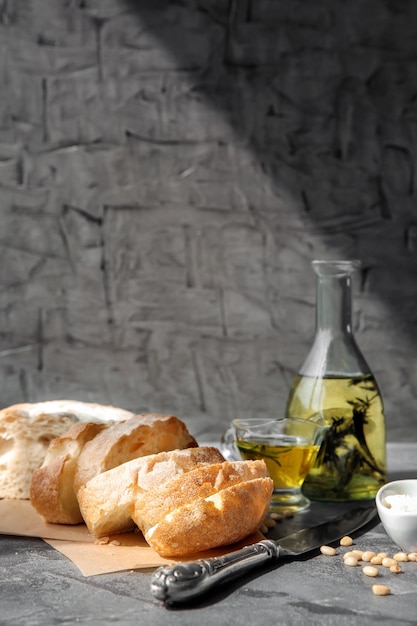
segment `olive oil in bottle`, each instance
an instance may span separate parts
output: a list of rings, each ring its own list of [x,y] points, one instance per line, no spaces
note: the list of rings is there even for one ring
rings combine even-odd
[[[307,419],[320,415],[324,418],[327,429],[326,436],[314,463],[303,485],[303,493],[309,498],[317,500],[344,501],[357,500],[373,498],[386,479],[385,436],[383,404],[377,384],[372,375],[368,374],[349,378],[341,377],[331,377],[317,378],[305,376],[297,376],[294,380],[288,401],[287,414]]]

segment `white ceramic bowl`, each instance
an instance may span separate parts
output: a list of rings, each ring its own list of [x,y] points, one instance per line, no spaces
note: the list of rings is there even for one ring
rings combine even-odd
[[[407,479],[394,481],[386,484],[380,488],[376,496],[376,505],[381,522],[390,538],[405,552],[417,552],[417,479]],[[390,501],[392,505],[390,508],[389,503]]]

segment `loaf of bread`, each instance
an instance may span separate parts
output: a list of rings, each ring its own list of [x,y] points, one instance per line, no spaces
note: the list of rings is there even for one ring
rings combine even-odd
[[[33,471],[41,466],[45,458],[50,441],[55,438],[62,436],[72,425],[80,421],[97,421],[110,419],[116,421],[132,417],[132,413],[114,407],[68,400],[59,400],[35,403],[16,404],[3,409],[0,413],[0,498],[28,499],[30,495],[30,487]]]
[[[230,545],[244,538],[257,530],[266,516],[272,495],[273,483],[270,477],[259,477],[232,484],[221,489],[206,497],[191,498],[189,502],[172,510],[152,526],[141,509],[134,506],[131,513],[133,519],[141,529],[148,544],[164,557],[184,557],[219,546]]]
[[[124,422],[116,424],[100,433],[85,445],[79,456],[74,481],[74,487],[76,492],[89,481],[96,476],[104,472],[130,460],[144,456],[177,449],[196,447],[197,443],[188,431],[185,424],[175,416],[156,414],[144,414],[135,416]]]
[[[151,546],[164,557],[185,557],[214,547],[233,544],[257,530],[267,513],[274,485],[263,461],[225,461],[218,449],[213,447],[200,447],[183,422],[174,416],[155,414],[134,415],[121,409],[71,401],[54,401],[45,403],[16,405],[0,412],[0,436],[3,440],[1,461],[6,460],[0,468],[0,497],[30,497],[33,506],[49,523],[76,524],[85,521],[90,532],[98,536],[120,533],[137,526]]]
[[[79,422],[70,428],[62,437],[56,438],[51,441],[45,458],[41,467],[34,470],[31,481],[30,494],[31,503],[35,510],[42,515],[46,522],[64,524],[79,524],[83,521],[74,487],[74,478],[79,456],[85,444],[92,439],[100,432],[111,425],[111,423]]]
[[[135,526],[130,514],[132,506],[141,495],[169,482],[173,477],[182,478],[197,467],[208,466],[221,463],[224,459],[217,448],[204,446],[179,450],[175,450],[142,457],[129,461],[96,476],[78,490],[78,499],[82,515],[90,532],[99,537],[105,535],[115,534],[129,530]],[[175,498],[175,493],[170,493],[170,498]]]

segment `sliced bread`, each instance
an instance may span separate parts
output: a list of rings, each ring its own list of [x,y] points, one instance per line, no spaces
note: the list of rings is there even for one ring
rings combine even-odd
[[[203,446],[158,453],[131,460],[96,476],[86,483],[78,492],[78,499],[82,515],[90,532],[97,536],[121,533],[135,526],[130,514],[132,506],[139,495],[166,483],[176,476],[183,476],[195,468],[223,461],[223,457],[217,448]]]

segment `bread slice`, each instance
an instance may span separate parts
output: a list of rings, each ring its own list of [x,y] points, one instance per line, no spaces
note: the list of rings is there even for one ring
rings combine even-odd
[[[197,447],[197,442],[189,433],[184,423],[175,416],[156,414],[144,414],[134,416],[125,422],[115,424],[110,428],[100,433],[92,440],[85,445],[79,457],[74,482],[76,492],[95,476],[133,459],[148,455],[170,450]]]
[[[78,491],[78,499],[82,515],[90,532],[98,536],[120,533],[135,527],[130,515],[132,505],[139,494],[167,482],[175,476],[181,476],[197,467],[223,461],[223,457],[216,447],[202,447],[169,451],[134,459],[96,476]]]
[[[188,503],[207,498],[215,493],[233,485],[257,478],[268,477],[268,471],[265,463],[259,459],[254,461],[227,461],[193,469],[185,475],[176,476],[152,489],[136,494],[131,513],[136,524],[145,533],[167,515],[176,509]]]
[[[42,515],[47,522],[62,524],[78,524],[83,522],[76,494],[73,486],[76,467],[79,456],[85,444],[111,424],[109,423],[80,422],[73,426],[62,437],[53,439],[50,444],[43,465],[33,472],[30,491],[30,499],[32,505],[38,513]]]
[[[236,484],[221,490],[206,498],[194,500],[170,512],[156,524],[144,532],[145,539],[159,554],[165,557],[184,557],[219,546],[232,544],[244,538],[257,530],[266,515],[272,494],[273,484],[271,478],[257,478]]]
[[[0,412],[0,498],[19,499],[29,499],[32,472],[41,465],[45,457],[50,442],[53,438],[63,435],[76,421],[75,415],[67,415],[42,414],[29,416],[26,412],[10,411],[6,409]]]

